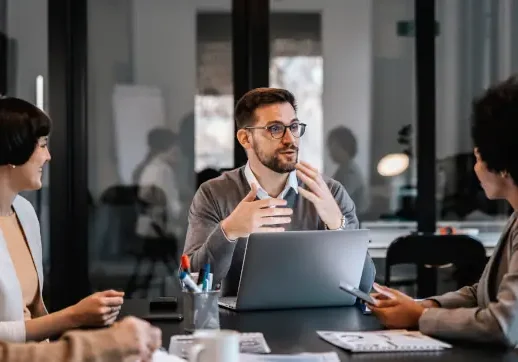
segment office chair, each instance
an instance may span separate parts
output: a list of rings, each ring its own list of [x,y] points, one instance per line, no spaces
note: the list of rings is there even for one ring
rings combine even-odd
[[[416,295],[417,281],[417,269],[415,264],[399,264],[394,266],[391,268],[390,281],[390,287],[399,290],[407,295],[414,296]],[[386,285],[386,277],[384,273],[386,266],[386,259],[379,259],[374,261],[378,272],[376,274],[375,281],[379,284]]]
[[[391,243],[387,251],[385,273],[385,285],[391,286],[391,269],[394,265],[403,264],[415,264],[418,268],[418,284],[417,297],[422,298],[429,297],[436,294],[437,288],[436,276],[438,267],[455,266],[454,277],[459,287],[476,283],[480,277],[487,262],[485,249],[481,242],[467,235],[412,234],[398,238]]]
[[[134,227],[137,217],[137,200],[138,187],[134,185],[113,185],[105,190],[100,197],[100,203],[94,213],[95,216],[93,232],[97,232],[95,239],[97,243],[93,257],[99,260],[118,260],[123,256],[128,254],[135,248],[139,241],[134,231]]]

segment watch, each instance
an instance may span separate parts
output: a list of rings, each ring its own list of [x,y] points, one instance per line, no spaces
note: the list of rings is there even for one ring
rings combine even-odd
[[[346,228],[346,219],[344,215],[342,215],[341,220],[340,226],[338,228],[334,229],[330,229],[326,223],[325,228],[328,230],[345,230]]]

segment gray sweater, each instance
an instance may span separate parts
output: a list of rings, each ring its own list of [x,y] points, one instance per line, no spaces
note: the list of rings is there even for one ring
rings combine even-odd
[[[251,190],[244,174],[244,167],[240,167],[202,184],[195,195],[189,213],[189,223],[184,251],[191,259],[191,266],[194,271],[199,270],[204,263],[211,263],[211,270],[214,274],[214,284],[222,282],[222,295],[236,295],[240,277],[247,238],[241,238],[234,242],[227,239],[222,230],[220,224],[235,208],[239,203]],[[286,230],[324,230],[325,226],[312,203],[300,195],[294,195],[292,222],[286,226]],[[325,181],[347,220],[347,228],[354,229],[358,228],[359,223],[355,213],[355,205],[341,184],[330,178],[323,176]],[[365,292],[370,292],[375,276],[375,267],[369,255],[367,255],[359,288]]]

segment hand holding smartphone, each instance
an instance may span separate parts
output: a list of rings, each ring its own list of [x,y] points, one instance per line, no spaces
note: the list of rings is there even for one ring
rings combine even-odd
[[[386,289],[390,289],[389,288],[380,286],[379,284],[375,283],[373,283],[373,289],[381,295],[388,298],[389,299],[397,299],[396,295]]]
[[[345,282],[341,282],[339,286],[340,289],[350,294],[355,296],[366,303],[369,304],[376,306],[378,304],[378,300],[377,300],[368,294],[363,292],[357,288],[356,288]]]

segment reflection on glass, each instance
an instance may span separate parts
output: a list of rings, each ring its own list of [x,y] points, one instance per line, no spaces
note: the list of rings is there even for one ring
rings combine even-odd
[[[297,100],[297,116],[300,121],[307,124],[305,136],[301,138],[300,155],[300,159],[304,160],[308,162],[318,169],[322,169],[323,164],[322,113],[323,61],[322,56],[287,56],[275,57],[271,60],[270,67],[270,83],[272,87],[287,89],[294,94]]]
[[[233,166],[233,97],[232,93],[230,0],[206,10],[205,5],[192,2],[145,0],[111,2],[88,0],[88,35],[88,182],[91,198],[89,225],[89,265],[91,286],[95,289],[125,289],[127,298],[175,294],[170,277],[176,277],[179,255],[183,249],[189,208],[198,183],[219,173],[220,169]],[[218,21],[222,17],[230,20],[223,24]]]
[[[388,4],[381,2],[366,2],[360,3],[334,2],[309,4],[272,2],[270,19],[271,53],[270,85],[286,88],[293,92],[298,99],[299,119],[307,124],[307,136],[301,146],[301,157],[313,164],[327,175],[341,182],[355,202],[358,215],[362,221],[398,217],[398,209],[393,207],[393,199],[407,198],[399,188],[393,188],[391,180],[379,175],[376,169],[379,159],[388,154],[398,152],[398,129],[413,122],[413,41],[399,36],[395,32],[397,20],[413,16],[412,0]],[[405,216],[413,218],[412,211]]]
[[[397,176],[406,171],[409,165],[409,158],[407,154],[401,153],[397,153],[393,154],[390,154],[383,157],[379,162],[377,168],[378,173],[382,176],[386,176],[389,177],[393,176]]]
[[[370,198],[368,193],[368,189],[361,169],[355,160],[358,150],[356,138],[353,133],[349,128],[343,126],[339,126],[329,131],[327,145],[331,158],[338,166],[332,177],[343,185],[354,202],[356,207],[357,214],[361,214],[367,211],[369,207]]]
[[[196,172],[201,172],[206,169],[218,169],[233,168],[234,160],[233,152],[234,150],[234,132],[233,109],[234,102],[233,95],[197,95],[195,99],[196,139],[196,161],[195,168]]]
[[[436,188],[438,219],[448,221],[459,221],[463,223],[479,224],[481,231],[487,222],[502,226],[511,210],[504,201],[492,201],[487,199],[473,170],[475,160],[471,138],[470,116],[472,99],[477,97],[491,84],[508,77],[518,66],[513,55],[513,48],[518,48],[508,41],[510,35],[516,32],[516,27],[509,21],[516,13],[509,7],[512,2],[483,0],[476,4],[468,1],[453,2],[439,1],[436,4],[437,21],[441,24],[441,33],[437,38],[436,61],[437,83],[436,93],[437,97],[437,177]]]

